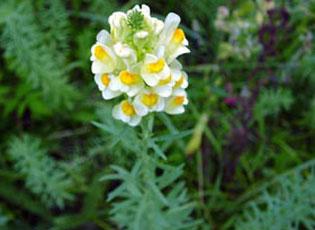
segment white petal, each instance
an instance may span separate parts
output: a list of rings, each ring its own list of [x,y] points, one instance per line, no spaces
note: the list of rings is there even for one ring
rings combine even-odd
[[[140,6],[139,5],[135,5],[132,9],[127,11],[127,14],[129,14],[133,12],[134,11],[141,11]]]
[[[175,59],[175,60],[172,61],[170,65],[170,66],[172,69],[176,69],[181,70],[182,69],[182,65],[179,61]]]
[[[106,45],[111,42],[111,38],[109,32],[105,30],[101,30],[97,35],[97,41],[104,45]]]
[[[91,54],[90,60],[93,61],[97,60],[96,59],[94,55],[94,50],[97,45],[97,43],[93,45],[90,50]]]
[[[184,96],[186,99],[187,95],[187,94],[185,90],[183,89],[178,89],[174,91],[173,94],[175,96]]]
[[[159,81],[159,80],[156,76],[155,74],[150,74],[144,73],[141,75],[146,84],[147,84],[152,87],[157,85]]]
[[[173,115],[180,114],[185,112],[185,108],[182,106],[177,106],[175,107],[167,107],[165,110],[166,113]]]
[[[130,120],[130,116],[128,116],[125,114],[123,112],[121,108],[121,104],[120,104],[119,108],[118,112],[119,111],[118,113],[119,119],[126,123],[128,123]]]
[[[121,23],[121,20],[127,17],[125,13],[121,12],[117,12],[113,13],[109,18],[108,21],[111,27],[111,29],[119,27]]]
[[[91,71],[92,69],[92,73],[97,74],[108,73],[113,71],[114,69],[112,65],[107,65],[97,60],[95,60],[94,62],[93,60]]]
[[[141,7],[141,12],[142,12],[144,16],[150,17],[150,10],[149,6],[145,5],[147,4],[142,4]]]
[[[130,57],[131,53],[132,53],[132,49],[127,45],[123,44],[119,42],[117,43],[113,46],[114,48],[114,50],[117,55],[118,56],[124,58]]]
[[[187,47],[183,46],[178,47],[170,56],[169,56],[167,61],[170,62],[171,62],[177,58],[179,56],[186,53],[190,53],[190,51]]]
[[[164,26],[164,22],[155,18],[152,18],[151,20],[153,24],[153,28],[155,28],[154,30],[155,34],[158,34],[163,30]]]
[[[128,85],[122,84],[121,84],[120,89],[122,92],[127,92],[131,89],[130,88]]]
[[[164,86],[160,86],[156,87],[155,91],[156,91],[157,94],[162,97],[169,97],[172,93],[172,86],[166,85]]]
[[[180,70],[174,69],[172,72],[172,76],[175,81],[181,80],[180,79],[182,75],[181,71]]]
[[[148,113],[148,108],[142,104],[139,100],[138,98],[136,101],[135,99],[134,106],[135,110],[138,115],[143,116],[147,115]]]
[[[160,46],[159,48],[158,46],[157,52],[157,56],[158,58],[162,58],[164,56],[165,52],[165,46]]]
[[[102,82],[101,79],[101,75],[100,74],[96,74],[94,77],[94,79],[97,85],[99,90],[102,91],[106,88],[105,87]]]
[[[189,102],[187,97],[185,97],[183,104],[183,105],[187,105],[188,103]]]
[[[185,46],[188,46],[189,44],[188,40],[185,38],[182,44]]]
[[[137,84],[139,85],[135,85],[131,86],[129,90],[127,91],[126,92],[129,97],[132,97],[136,95],[143,87],[143,85],[141,84]]]
[[[170,69],[166,64],[165,66],[161,72],[157,74],[158,78],[161,79],[167,79],[170,75],[171,74]]]
[[[105,100],[108,100],[116,97],[122,94],[120,93],[122,92],[117,91],[113,91],[109,89],[106,89],[102,91],[102,95]]]
[[[147,64],[156,62],[158,59],[155,55],[150,54],[146,54],[144,63]]]
[[[121,87],[121,83],[118,77],[113,77],[110,82],[109,84],[109,88],[114,91],[116,91],[120,90]]]
[[[136,115],[132,117],[128,123],[129,125],[134,127],[135,126],[136,126],[140,123],[141,119],[141,117]]]
[[[165,105],[165,101],[164,98],[159,98],[158,104],[156,106],[155,111],[159,112],[164,110]]]
[[[185,89],[186,88],[187,88],[189,83],[188,82],[188,77],[186,73],[185,72],[181,73],[183,74],[184,80],[181,86],[181,88]]]
[[[177,14],[173,13],[169,13],[166,18],[165,20],[164,27],[161,33],[160,38],[162,42],[166,42],[164,43],[166,44],[170,41],[172,37],[174,32],[178,26],[180,22],[180,18]]]

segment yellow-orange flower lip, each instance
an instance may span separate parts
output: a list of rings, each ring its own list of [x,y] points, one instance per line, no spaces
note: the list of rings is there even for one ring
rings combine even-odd
[[[103,74],[101,77],[101,81],[104,86],[108,86],[110,82],[110,79],[108,74]]]
[[[131,73],[125,70],[120,72],[119,77],[122,83],[123,83],[127,85],[131,85],[136,84],[139,80],[139,76],[136,74]]]
[[[150,107],[156,105],[158,101],[158,95],[153,93],[148,93],[150,94],[144,94],[141,99],[142,103],[145,104],[145,105]]]
[[[157,61],[158,62],[151,63],[147,65],[148,71],[148,72],[153,73],[158,73],[162,71],[165,65],[165,60],[162,58]]]
[[[94,49],[94,54],[97,59],[102,61],[108,57],[108,53],[106,51],[101,45],[97,45]]]
[[[174,99],[174,104],[178,106],[182,105],[184,103],[185,97],[183,96],[176,96]]]
[[[165,79],[160,80],[158,85],[161,86],[166,85],[171,82],[172,78],[171,74],[170,76]]]
[[[174,87],[177,88],[181,86],[183,84],[184,80],[184,76],[181,76],[179,80],[177,81],[176,82]]]
[[[185,38],[185,34],[183,30],[178,28],[178,30],[177,28],[173,34],[172,39],[172,40],[174,43],[179,44],[183,42]]]
[[[128,116],[132,116],[136,114],[134,107],[130,102],[126,101],[124,101],[123,103],[122,101],[121,108],[124,114]]]

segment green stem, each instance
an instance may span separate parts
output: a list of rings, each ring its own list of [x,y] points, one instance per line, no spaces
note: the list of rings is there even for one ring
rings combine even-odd
[[[152,165],[149,153],[150,145],[150,140],[153,134],[154,115],[152,114],[144,120],[141,125],[142,133],[141,135],[143,144],[143,150],[140,154],[139,158],[140,158],[143,164],[142,168],[143,170],[143,176],[146,182],[147,181],[151,181],[154,176],[153,172]]]

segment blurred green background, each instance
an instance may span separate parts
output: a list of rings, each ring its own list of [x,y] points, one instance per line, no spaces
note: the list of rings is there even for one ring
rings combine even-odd
[[[90,69],[90,50],[100,29],[108,29],[108,16],[115,11],[126,11],[135,5],[144,3],[150,6],[153,16],[163,19],[170,11],[179,14],[182,20],[181,25],[190,43],[191,54],[180,58],[189,76],[188,92],[190,101],[185,114],[178,116],[156,115],[154,132],[168,160],[162,162],[175,167],[184,166],[180,180],[185,182],[188,197],[195,205],[189,215],[191,220],[198,220],[198,225],[177,226],[171,229],[315,229],[315,146],[313,140],[315,136],[315,54],[314,50],[315,0],[270,1],[266,0],[181,0],[131,1],[121,0],[5,0],[0,2],[0,212],[0,229],[124,229],[112,210],[112,204],[106,200],[111,191],[118,186],[119,181],[100,181],[101,177],[112,172],[109,166],[114,163],[130,170],[134,163],[134,154],[129,150],[138,128],[132,129],[113,119],[110,113],[114,102],[102,100]],[[130,225],[127,229],[142,229]]]

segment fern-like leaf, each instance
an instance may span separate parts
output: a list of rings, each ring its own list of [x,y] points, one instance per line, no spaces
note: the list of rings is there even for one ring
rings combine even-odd
[[[31,4],[28,0],[19,5],[15,11],[6,19],[1,41],[2,46],[5,50],[5,55],[10,69],[16,73],[21,78],[32,84],[34,88],[40,88],[46,99],[47,105],[51,108],[55,108],[61,105],[70,106],[76,94],[74,88],[68,84],[64,66],[60,64],[65,61],[63,57],[58,55],[57,54],[53,47],[49,46],[44,33],[36,22]]]
[[[27,135],[26,135],[21,138],[14,137],[9,143],[8,155],[15,165],[15,169],[25,177],[26,187],[35,194],[40,196],[42,202],[49,207],[56,205],[63,208],[65,201],[73,199],[73,195],[68,191],[72,185],[72,181],[53,159],[47,156],[47,151],[41,147],[41,140]]]
[[[315,185],[315,160],[312,160],[299,166],[286,174],[279,176],[267,186],[265,186],[259,194],[258,197],[250,202],[236,222],[236,229],[249,230],[255,229],[266,230],[274,229],[277,230],[300,229],[308,229],[310,230],[315,228],[315,193],[314,189]]]
[[[288,110],[293,102],[293,97],[291,91],[283,89],[279,88],[281,89],[273,90],[264,90],[259,97],[259,98],[254,109],[254,115],[256,119],[263,118],[269,115],[273,115],[275,116],[282,110],[280,109]]]
[[[188,201],[187,192],[184,183],[176,181],[182,174],[182,167],[172,167],[157,163],[153,158],[147,158],[145,163],[141,160],[136,163],[130,172],[118,166],[111,166],[116,173],[111,175],[104,176],[103,179],[110,180],[121,180],[121,185],[109,194],[108,200],[114,200],[119,199],[119,202],[114,202],[111,214],[114,221],[122,228],[138,230],[143,229],[161,230],[166,229],[195,229],[200,222],[192,220],[190,216],[195,206],[194,204]],[[144,164],[150,164],[150,171],[145,176],[143,174],[148,166]],[[157,170],[162,171],[161,175],[155,175]]]

